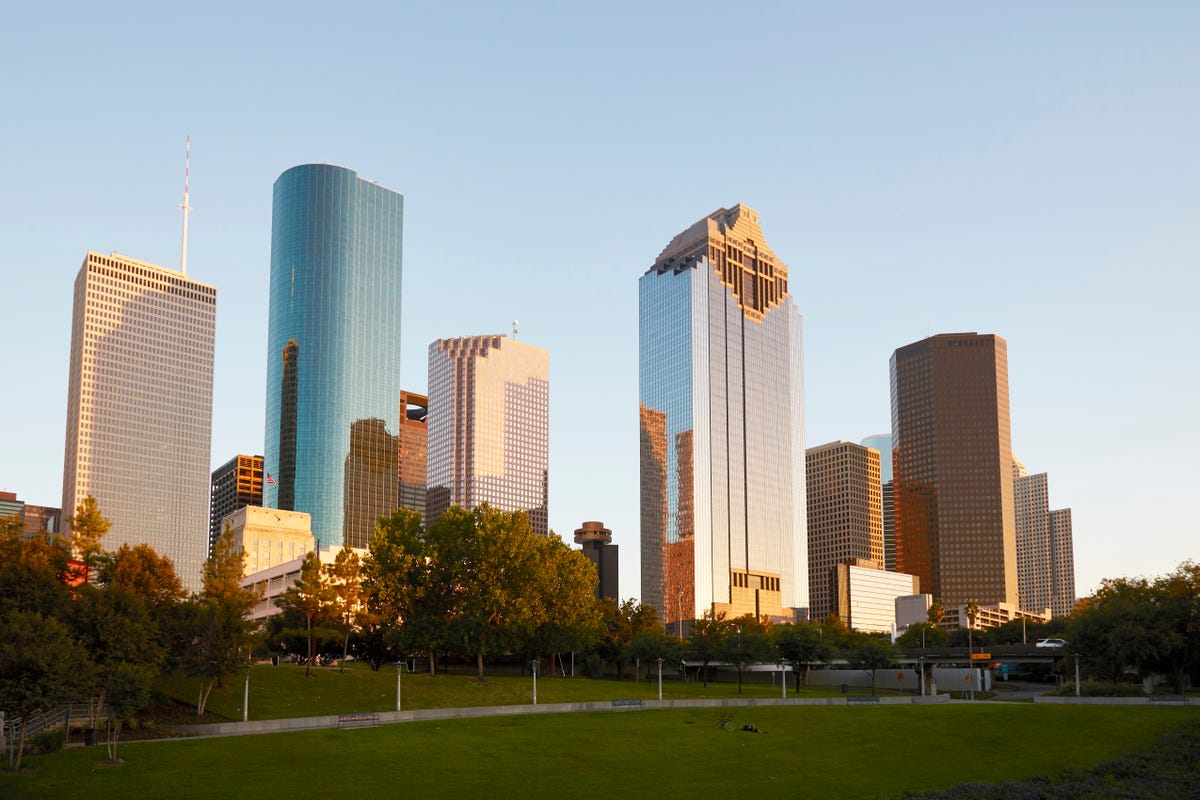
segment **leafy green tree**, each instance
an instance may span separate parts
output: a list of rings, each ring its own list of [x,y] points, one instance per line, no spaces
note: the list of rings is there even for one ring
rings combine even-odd
[[[945,614],[944,606],[940,602],[934,601],[931,604],[927,612],[927,620],[930,625],[935,627],[940,626]]]
[[[66,522],[72,532],[72,545],[78,558],[90,568],[96,564],[102,552],[102,541],[111,526],[111,521],[104,517],[100,511],[96,499],[89,494],[77,507],[74,515],[68,518]]]
[[[907,630],[897,638],[897,644],[906,648],[935,647],[945,646],[948,638],[946,631],[939,626],[928,623],[915,623],[908,626]]]
[[[661,627],[656,610],[651,606],[643,604],[632,597],[618,604],[610,599],[604,599],[601,603],[602,635],[597,644],[597,652],[604,660],[616,663],[618,680],[623,676],[624,666],[635,657],[630,645],[642,631],[657,629]]]
[[[682,659],[684,644],[676,638],[670,635],[661,627],[642,629],[635,635],[628,648],[632,656],[638,660],[647,664],[656,663],[659,659],[672,664]]]
[[[707,689],[709,664],[719,659],[731,630],[731,625],[724,612],[719,612],[715,615],[710,611],[706,611],[703,617],[694,621],[691,634],[688,638],[685,652],[689,658],[700,662],[703,676],[703,685]]]
[[[594,567],[582,552],[570,548],[552,531],[547,537],[532,536],[530,544],[534,552],[534,581],[528,588],[530,604],[530,628],[525,647],[534,657],[586,648],[596,642],[602,629],[602,618],[596,594],[597,575]]]
[[[846,650],[845,656],[851,668],[864,670],[869,672],[871,677],[871,695],[875,696],[875,688],[876,670],[885,669],[895,666],[900,654],[894,645],[886,639],[874,636],[864,636],[859,639]]]
[[[183,600],[187,596],[170,558],[159,554],[151,547],[145,544],[131,545],[123,543],[120,548],[111,554],[100,563],[98,578],[100,585],[126,589],[143,598],[151,608],[161,611]]]
[[[117,747],[123,725],[128,722],[139,712],[150,704],[150,688],[154,672],[144,667],[124,662],[111,672],[106,681],[105,691],[109,716],[107,747],[109,763],[121,763],[117,756]]]
[[[349,651],[350,637],[357,624],[357,616],[360,611],[362,592],[361,582],[362,576],[360,561],[357,554],[348,546],[344,546],[335,558],[334,563],[326,566],[332,616],[343,632],[343,646],[342,655],[339,665],[339,671],[344,671],[344,664]]]
[[[276,602],[281,609],[294,612],[305,619],[308,643],[305,673],[307,678],[310,674],[311,664],[316,655],[315,644],[317,640],[316,630],[325,626],[334,614],[334,598],[318,555],[310,550],[303,560],[298,581],[282,593]]]
[[[974,653],[973,642],[973,630],[975,629],[978,616],[980,612],[980,607],[977,601],[973,600],[969,600],[964,607],[968,622],[967,630],[968,642],[968,653]]]
[[[738,677],[738,694],[742,693],[743,674],[746,669],[754,664],[775,662],[777,654],[773,641],[767,628],[763,623],[752,615],[746,615],[730,620],[731,629],[716,653],[720,660],[735,665]]]
[[[14,611],[35,612],[47,617],[62,617],[70,603],[70,589],[65,581],[69,571],[70,549],[65,539],[42,537],[24,538],[20,518],[15,515],[6,519],[0,533],[0,617]]]
[[[0,706],[18,723],[16,748],[10,750],[12,771],[20,771],[28,722],[35,715],[76,700],[87,691],[93,677],[93,667],[84,648],[74,640],[66,626],[57,620],[37,613],[17,610],[0,617]]]
[[[803,676],[803,684],[807,685],[809,669],[815,664],[828,663],[834,656],[835,650],[825,640],[821,627],[814,624],[791,623],[775,626],[772,633],[779,656],[792,666],[796,691],[801,687],[801,672]]]

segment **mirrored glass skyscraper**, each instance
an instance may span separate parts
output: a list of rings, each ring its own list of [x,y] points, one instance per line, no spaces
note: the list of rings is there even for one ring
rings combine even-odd
[[[267,506],[311,514],[313,536],[322,544],[365,547],[377,518],[397,506],[397,438],[399,420],[401,287],[403,196],[359,177],[351,169],[314,163],[288,169],[275,181],[273,201],[264,469]]]
[[[88,253],[75,281],[72,325],[62,508],[64,517],[74,515],[77,505],[91,494],[112,525],[102,545],[111,551],[123,544],[147,544],[174,562],[176,571],[187,590],[199,590],[201,566],[208,555],[208,503],[212,412],[216,288],[187,278],[183,273],[115,254]]]
[[[808,607],[805,458],[803,429],[802,320],[789,292],[787,268],[767,246],[755,211],[741,204],[711,213],[674,238],[640,280],[641,597],[668,622],[693,619],[706,611],[790,617]]]

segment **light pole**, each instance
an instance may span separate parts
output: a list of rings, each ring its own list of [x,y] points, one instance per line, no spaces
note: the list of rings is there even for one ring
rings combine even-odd
[[[243,722],[248,722],[248,697],[250,673],[250,665],[248,661],[246,668],[245,677],[243,705]]]
[[[1075,667],[1075,693],[1077,698],[1081,697],[1080,674],[1080,653],[1074,653]]]
[[[662,666],[664,659],[660,657],[657,659],[658,671],[658,700],[661,701],[662,699]]]
[[[532,670],[532,704],[537,705],[537,659],[531,660]]]
[[[783,659],[780,662],[780,675],[782,691],[782,698],[786,700],[787,698],[785,665]]]
[[[924,663],[924,656],[922,655],[918,657],[918,670],[920,690],[920,696],[925,696],[925,686]]]
[[[402,688],[401,681],[401,677],[403,669],[403,659],[396,661],[397,675],[396,709],[396,711],[401,711],[401,700],[402,696],[401,692]]]

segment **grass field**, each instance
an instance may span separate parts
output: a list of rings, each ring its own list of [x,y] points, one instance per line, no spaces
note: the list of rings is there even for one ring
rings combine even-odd
[[[1132,748],[1143,747],[1170,728],[1198,716],[1195,709],[978,703],[930,706],[746,708],[564,714],[409,723],[365,729],[123,744],[123,766],[105,765],[103,748],[75,749],[30,759],[26,774],[0,776],[0,798],[116,798],[123,797],[252,798],[300,796],[432,796],[549,798],[616,797],[694,798],[716,796],[855,798],[895,797],[905,790],[937,790],[964,781],[994,781],[1087,767]],[[732,714],[734,731],[715,724],[723,714]],[[762,733],[736,731],[743,723],[756,725]]]
[[[253,666],[250,679],[250,720],[395,710],[396,694],[396,670],[388,667],[373,673],[365,664],[349,664],[344,673],[330,667],[315,669],[307,679],[301,665]],[[475,683],[473,674],[453,673],[432,678],[421,673],[402,676],[402,705],[404,710],[526,704],[531,702],[532,684],[531,677],[491,676],[483,687]],[[538,699],[540,703],[599,701],[625,697],[657,698],[657,682],[538,677]],[[663,680],[663,699],[685,699],[737,696],[736,683],[703,683]],[[209,697],[208,708],[214,714],[234,721],[242,719],[243,679],[233,675]],[[160,692],[194,707],[199,681],[181,676],[167,676],[160,681]],[[779,685],[746,683],[743,688],[744,697],[779,697]],[[836,686],[803,689],[802,696],[827,696],[841,694]],[[789,685],[789,697],[796,696]]]

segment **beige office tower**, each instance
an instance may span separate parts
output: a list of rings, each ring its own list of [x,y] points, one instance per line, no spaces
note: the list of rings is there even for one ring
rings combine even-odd
[[[186,589],[199,590],[201,569],[208,549],[210,456],[216,289],[172,270],[114,254],[107,256],[89,252],[76,278],[72,323],[63,491],[64,518],[89,494],[95,497],[102,513],[113,522],[103,546],[113,551],[123,544],[147,544],[171,559]]]
[[[890,362],[894,464],[894,500],[897,570],[919,576],[921,588],[947,608],[973,601],[983,604],[1018,602],[1007,357],[1006,341],[999,336],[971,333],[940,334],[895,350]]]
[[[535,533],[548,534],[548,486],[549,354],[544,350],[499,334],[438,340],[429,346],[428,408],[426,420],[427,450],[427,519],[432,524],[453,504],[469,509],[484,503],[504,511],[527,510]]]
[[[865,560],[882,571],[884,564],[880,467],[880,453],[875,449],[845,441],[838,441],[808,449],[806,453],[810,613],[813,619],[822,619],[837,612],[833,588],[836,578],[835,567],[852,561],[862,566]]]
[[[1019,603],[1021,610],[1042,614],[1048,611],[1054,616],[1064,616],[1074,609],[1074,579],[1072,538],[1070,509],[1054,510],[1049,509],[1048,475],[1044,473],[1029,475],[1021,462],[1014,457],[1013,464]]]

